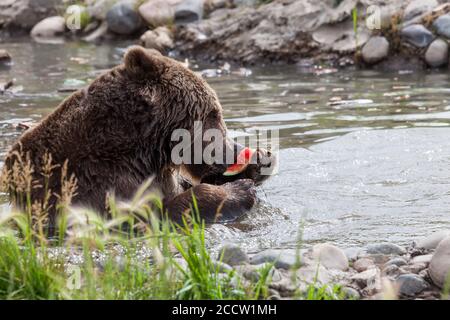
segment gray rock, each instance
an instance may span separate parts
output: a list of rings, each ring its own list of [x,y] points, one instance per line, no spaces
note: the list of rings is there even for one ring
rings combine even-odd
[[[256,254],[250,258],[250,263],[253,264],[274,263],[275,268],[290,269],[298,266],[302,261],[297,261],[297,257],[294,250],[277,250],[269,249]]]
[[[143,3],[138,9],[139,13],[145,22],[151,26],[156,27],[160,26],[167,25],[173,22],[175,17],[175,12],[174,8],[170,3],[165,0],[154,0]]]
[[[450,236],[450,230],[443,230],[434,233],[418,241],[417,246],[419,248],[427,249],[428,250],[435,249],[442,240],[447,237]]]
[[[31,31],[31,36],[36,38],[38,37],[45,38],[49,38],[59,36],[63,34],[66,30],[66,26],[65,19],[60,16],[55,16],[46,18],[35,25]]]
[[[385,266],[392,265],[396,265],[398,267],[402,266],[407,265],[407,261],[403,258],[401,257],[397,257],[392,259],[387,262],[386,262]]]
[[[355,289],[351,287],[345,287],[342,289],[343,295],[344,293],[344,298],[350,300],[359,300],[361,297],[360,293]]]
[[[421,24],[414,24],[404,27],[401,31],[401,35],[404,40],[413,45],[417,47],[422,48],[427,47],[432,41],[434,37],[432,33]]]
[[[214,269],[218,271],[220,273],[228,273],[232,271],[234,269],[231,266],[225,263],[218,261],[213,261],[212,264],[213,262]]]
[[[239,246],[232,244],[225,244],[219,251],[217,259],[231,266],[239,265],[250,262],[248,257],[244,250],[242,250]]]
[[[385,37],[380,36],[376,36],[371,38],[364,46],[362,50],[362,57],[365,62],[369,64],[373,64],[378,62],[382,60],[388,56],[389,50],[389,43]]]
[[[408,296],[414,296],[420,293],[429,287],[428,283],[421,277],[415,274],[405,274],[399,276],[396,281],[396,286],[397,284],[399,292],[401,295]]]
[[[343,251],[339,248],[333,245],[325,243],[326,244],[318,244],[313,247],[312,255],[314,259],[325,267],[329,269],[335,269],[344,271],[348,269],[349,265],[348,259]]]
[[[153,30],[149,30],[142,35],[140,39],[141,45],[147,48],[155,49],[161,52],[165,52],[173,48],[174,45],[173,40],[173,35],[171,31],[166,27],[159,27]]]
[[[389,243],[381,243],[379,244],[374,244],[367,246],[366,251],[367,253],[372,255],[376,254],[389,255],[402,255],[406,253],[406,249],[402,247],[395,244]]]
[[[427,12],[430,11],[439,5],[438,1],[434,0],[413,0],[408,4],[404,11],[403,20],[406,21],[410,20]]]
[[[448,39],[450,39],[450,14],[446,14],[437,18],[433,23],[433,27],[436,31],[437,34],[444,37]]]
[[[439,244],[431,260],[429,267],[429,274],[434,284],[441,288],[450,281],[450,236],[442,240]]]
[[[134,6],[135,5],[133,1],[121,1],[116,4],[107,12],[106,19],[109,29],[115,33],[122,35],[129,35],[134,33],[141,28],[142,24],[142,20],[138,13],[135,11]]]
[[[425,59],[428,65],[432,67],[440,67],[444,66],[448,64],[448,42],[441,39],[435,39],[430,45],[427,50],[425,54]]]
[[[414,264],[424,264],[428,265],[430,262],[433,256],[432,254],[429,254],[427,255],[414,256],[416,257],[412,258],[411,263]]]
[[[63,12],[63,7],[64,5],[61,0],[0,0],[0,23],[3,29],[14,29],[21,28],[29,30],[40,21],[43,19],[57,14]]]
[[[107,12],[110,10],[117,1],[118,0],[87,0],[86,5],[87,3],[87,10],[89,14],[89,16],[97,20],[101,21],[106,19]]]
[[[180,24],[185,24],[194,22],[202,19],[203,15],[203,0],[185,0],[178,5],[175,9],[175,23]]]
[[[370,268],[374,267],[375,265],[372,259],[366,258],[360,258],[353,263],[353,268],[358,272],[363,272]]]

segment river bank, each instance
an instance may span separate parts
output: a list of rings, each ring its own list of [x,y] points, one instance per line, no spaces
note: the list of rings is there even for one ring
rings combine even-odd
[[[277,63],[293,63],[305,68],[320,65],[339,67],[354,65],[364,68],[375,68],[383,70],[393,70],[435,68],[446,68],[448,64],[448,40],[450,36],[450,4],[438,0],[392,1],[388,3],[376,0],[312,1],[276,0],[272,1],[194,0],[149,1],[133,0],[88,0],[74,5],[71,1],[60,2],[55,1],[1,0],[0,5],[0,34],[6,39],[22,34],[30,34],[34,41],[51,42],[72,39],[96,43],[116,39],[130,39],[145,46],[176,55],[210,61],[231,62],[242,65]]]

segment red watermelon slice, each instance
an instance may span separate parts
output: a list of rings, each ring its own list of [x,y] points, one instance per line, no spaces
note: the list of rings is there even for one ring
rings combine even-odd
[[[246,169],[249,164],[252,157],[255,152],[256,151],[247,147],[240,151],[240,152],[237,158],[237,162],[234,164],[230,165],[227,169],[223,174],[225,176],[233,176],[238,174],[242,172]]]

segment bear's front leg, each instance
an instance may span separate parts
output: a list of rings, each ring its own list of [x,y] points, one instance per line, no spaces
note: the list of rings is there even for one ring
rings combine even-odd
[[[193,196],[195,196],[197,203],[200,217],[207,222],[225,221],[235,219],[253,207],[256,201],[256,195],[253,181],[248,179],[243,179],[218,186],[204,183],[199,184],[176,196],[163,200],[163,206],[164,212],[167,212],[170,218],[175,221],[180,222],[183,215],[192,215],[193,201]]]

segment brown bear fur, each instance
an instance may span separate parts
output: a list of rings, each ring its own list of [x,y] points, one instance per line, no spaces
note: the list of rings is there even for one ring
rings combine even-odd
[[[200,184],[181,188],[175,173],[180,169],[173,165],[170,158],[173,143],[171,139],[172,130],[182,128],[192,131],[194,121],[202,121],[204,129],[217,128],[226,136],[226,128],[222,115],[222,108],[215,93],[205,81],[175,60],[162,56],[156,51],[133,47],[127,51],[123,63],[95,79],[87,88],[76,92],[64,100],[56,110],[35,127],[27,131],[13,147],[5,162],[5,167],[11,170],[19,152],[28,156],[34,169],[33,178],[42,186],[33,188],[32,201],[40,201],[44,196],[43,187],[44,181],[42,169],[45,154],[51,154],[54,163],[58,165],[47,184],[52,193],[49,203],[53,206],[50,216],[51,225],[55,220],[55,206],[61,187],[61,168],[67,159],[67,172],[76,176],[78,189],[72,203],[89,207],[99,212],[105,212],[106,195],[113,192],[118,199],[130,199],[139,186],[149,177],[154,176],[157,187],[162,192],[164,207],[175,220],[190,206],[193,192],[197,198],[201,215],[208,219],[212,219],[220,207],[221,215],[233,217],[251,208],[255,202],[254,184],[262,180],[257,165],[251,165],[248,170],[235,177],[225,177],[221,174],[226,170],[226,165],[185,165],[182,170]],[[226,147],[238,150],[240,147],[227,140]]]

